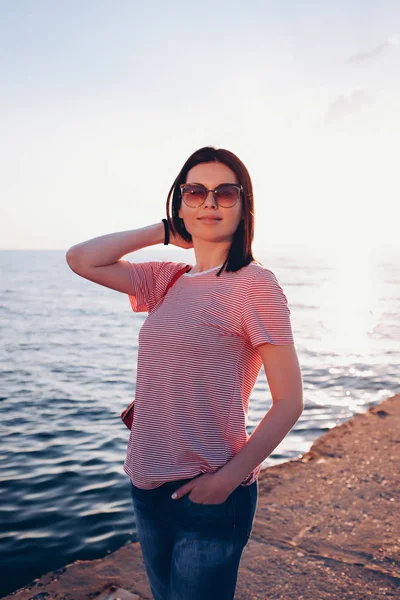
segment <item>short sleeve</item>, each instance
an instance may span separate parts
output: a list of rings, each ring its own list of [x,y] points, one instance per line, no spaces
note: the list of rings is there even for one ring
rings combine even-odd
[[[294,343],[290,317],[291,314],[286,296],[274,273],[263,267],[258,269],[250,280],[243,299],[244,303],[242,315],[242,327],[244,334],[249,340],[253,347],[266,343],[277,345],[288,345]]]
[[[138,263],[134,263],[124,259],[124,262],[129,271],[132,284],[132,294],[128,294],[131,307],[134,312],[151,312],[164,296],[169,283],[177,272],[187,264],[168,261],[153,261]]]

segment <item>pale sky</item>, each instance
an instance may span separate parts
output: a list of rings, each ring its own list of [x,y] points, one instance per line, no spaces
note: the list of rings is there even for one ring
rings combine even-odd
[[[144,2],[117,0],[0,0],[0,159],[0,249],[64,249],[97,235],[142,227],[165,218],[166,195],[188,155],[206,144],[226,148],[237,154],[250,171],[255,193],[255,250],[302,244],[315,248],[340,245],[358,252],[388,245],[400,250],[399,136],[400,130],[400,0],[325,1],[253,0]]]

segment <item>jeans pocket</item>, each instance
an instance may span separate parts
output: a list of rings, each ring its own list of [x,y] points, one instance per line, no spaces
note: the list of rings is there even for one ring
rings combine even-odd
[[[229,536],[234,526],[234,512],[232,499],[230,495],[223,503],[211,504],[198,503],[190,499],[188,493],[180,498],[177,502],[182,502],[181,520],[190,531],[199,533],[201,532],[212,537],[218,535],[224,537]]]
[[[203,503],[199,503],[192,500],[189,496],[189,494],[186,494],[187,501],[196,507],[211,507],[209,508],[216,507],[227,506],[229,502],[229,496],[224,502],[220,503],[215,503],[211,504]]]

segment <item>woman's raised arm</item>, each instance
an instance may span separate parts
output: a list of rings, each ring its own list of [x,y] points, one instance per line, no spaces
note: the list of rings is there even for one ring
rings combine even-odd
[[[78,275],[96,283],[123,293],[136,295],[136,290],[132,290],[132,281],[126,264],[120,259],[125,255],[143,248],[164,242],[164,225],[161,220],[160,223],[153,224],[142,228],[103,235],[72,246],[66,253],[66,260],[70,268]]]

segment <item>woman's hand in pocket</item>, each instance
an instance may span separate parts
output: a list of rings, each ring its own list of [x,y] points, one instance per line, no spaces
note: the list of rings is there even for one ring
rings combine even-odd
[[[233,490],[231,486],[228,486],[222,482],[221,478],[216,476],[216,473],[206,473],[193,479],[177,489],[171,497],[174,499],[178,499],[187,494],[189,494],[189,499],[194,502],[200,504],[220,504],[224,503]]]

